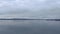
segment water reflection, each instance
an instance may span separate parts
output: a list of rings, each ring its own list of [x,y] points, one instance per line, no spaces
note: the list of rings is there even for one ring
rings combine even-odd
[[[39,20],[0,20],[0,34],[60,34],[60,22],[58,21],[51,21]]]

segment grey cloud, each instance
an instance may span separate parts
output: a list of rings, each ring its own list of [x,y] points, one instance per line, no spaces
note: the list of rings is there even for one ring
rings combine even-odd
[[[60,0],[16,0],[9,2],[8,1],[10,0],[6,1],[8,0],[3,0],[2,2],[1,0],[0,6],[0,10],[1,12],[0,13],[2,13],[3,18],[5,14],[5,17],[10,16],[8,15],[13,16],[14,14],[14,17],[29,17],[42,18],[59,18],[60,16],[59,17],[60,11],[59,13],[60,9]],[[57,7],[57,8],[56,9],[56,7]],[[26,11],[25,12],[25,10],[26,10]]]

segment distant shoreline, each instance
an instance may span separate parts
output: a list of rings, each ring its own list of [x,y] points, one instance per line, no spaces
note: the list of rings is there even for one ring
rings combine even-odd
[[[42,20],[53,21],[60,21],[60,19],[22,19],[18,18],[20,19],[16,18],[12,18],[14,19],[0,19],[1,20]]]

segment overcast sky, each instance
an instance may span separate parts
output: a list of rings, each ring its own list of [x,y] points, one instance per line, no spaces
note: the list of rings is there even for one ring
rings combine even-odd
[[[60,18],[60,0],[0,0],[0,18],[17,18],[15,17],[22,18]]]

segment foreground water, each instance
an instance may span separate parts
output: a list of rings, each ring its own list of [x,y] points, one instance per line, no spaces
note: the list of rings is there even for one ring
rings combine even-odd
[[[60,21],[51,21],[39,20],[0,20],[0,34],[60,34]]]

